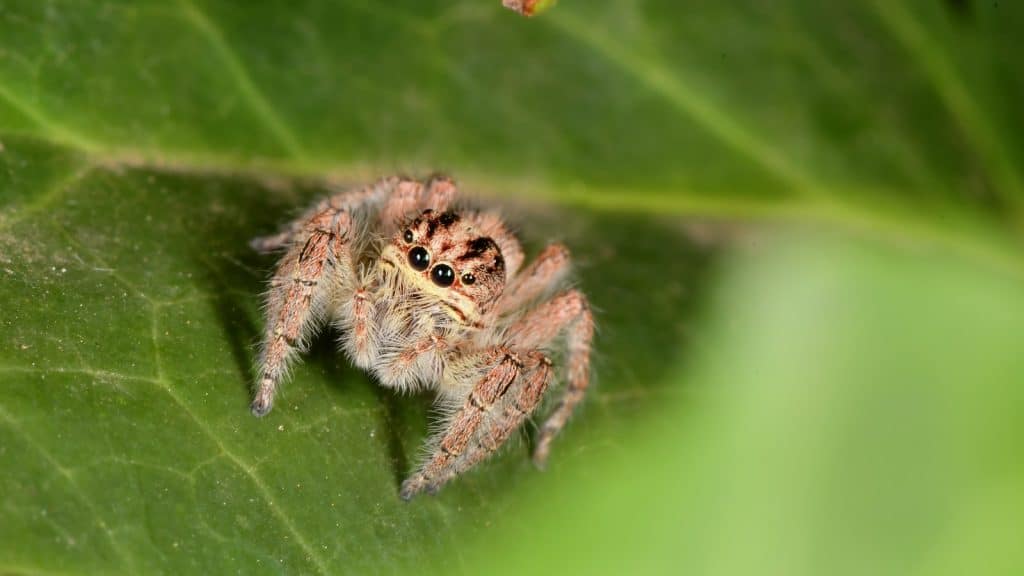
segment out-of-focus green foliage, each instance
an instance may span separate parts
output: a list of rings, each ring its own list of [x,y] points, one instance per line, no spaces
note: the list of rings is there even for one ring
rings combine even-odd
[[[491,572],[864,574],[1013,573],[1020,570],[1021,471],[1018,463],[1024,263],[1020,243],[1024,142],[1023,4],[926,0],[849,2],[565,1],[536,19],[521,19],[494,0],[306,1],[297,2],[0,0],[0,573],[260,573]],[[594,391],[541,474],[530,468],[522,442],[433,497],[400,503],[396,484],[414,462],[429,422],[429,398],[397,398],[346,366],[326,336],[316,345],[271,417],[255,421],[246,410],[261,290],[272,261],[249,254],[245,241],[273,229],[326,189],[402,170],[421,174],[438,169],[454,172],[465,189],[506,202],[532,247],[556,237],[570,244],[580,263],[580,283],[599,311]]]
[[[1024,503],[1020,441],[1024,433],[1020,412],[1024,404],[1024,282],[978,268],[977,264],[937,254],[895,253],[888,247],[802,233],[774,240],[732,262],[712,310],[705,345],[676,377],[692,390],[686,401],[669,405],[646,427],[624,438],[636,451],[568,474],[553,491],[535,494],[534,503],[492,534],[472,565],[482,573],[525,574],[560,568],[570,573],[757,574],[1015,574],[1024,566],[1024,556],[1018,540]]]

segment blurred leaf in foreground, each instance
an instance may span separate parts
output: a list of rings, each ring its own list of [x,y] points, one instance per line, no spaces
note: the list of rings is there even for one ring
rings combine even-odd
[[[679,376],[696,392],[668,407],[644,433],[625,440],[638,451],[587,470],[577,470],[503,531],[487,535],[475,566],[509,575],[558,566],[564,573],[763,574],[1019,574],[1024,566],[1019,537],[1024,529],[1024,463],[1019,454],[1024,431],[1024,284],[1019,276],[1009,277],[947,255],[840,239],[819,233],[778,238],[731,264],[711,320],[711,337],[693,367]]]

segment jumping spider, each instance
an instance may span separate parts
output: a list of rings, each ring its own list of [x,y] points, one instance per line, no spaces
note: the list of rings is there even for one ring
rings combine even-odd
[[[569,269],[567,248],[550,244],[531,264],[520,271],[524,256],[521,244],[494,212],[451,211],[456,186],[446,178],[434,178],[424,183],[393,176],[361,189],[340,193],[315,205],[281,234],[252,241],[258,251],[286,250],[271,281],[266,303],[267,323],[258,365],[258,383],[251,411],[258,417],[267,414],[290,362],[318,329],[329,322],[340,331],[341,347],[356,366],[373,374],[382,386],[401,390],[436,389],[444,418],[441,430],[427,442],[428,456],[400,488],[404,500],[424,490],[432,492],[496,451],[536,408],[556,372],[548,354],[564,346],[567,388],[539,432],[532,459],[540,467],[546,462],[551,444],[583,397],[589,381],[590,348],[594,327],[586,296],[576,290],[558,291]]]

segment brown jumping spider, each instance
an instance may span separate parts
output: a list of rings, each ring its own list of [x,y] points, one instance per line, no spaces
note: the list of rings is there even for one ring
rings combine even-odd
[[[251,412],[261,417],[271,409],[276,389],[286,375],[288,364],[321,326],[330,323],[340,331],[341,347],[355,365],[371,373],[384,386],[402,390],[436,389],[444,418],[441,430],[428,442],[428,457],[400,487],[403,500],[425,490],[433,492],[498,449],[536,408],[556,371],[548,355],[564,345],[568,387],[540,430],[532,459],[541,467],[548,457],[551,441],[563,427],[588,387],[590,346],[594,328],[586,297],[576,289],[557,292],[569,269],[569,254],[562,245],[549,245],[532,264],[520,271],[524,258],[520,243],[495,213],[449,210],[456,192],[451,180],[436,177],[425,183],[393,176],[358,190],[341,193],[317,204],[281,234],[252,241],[258,251],[287,248],[275,271],[266,303],[267,324],[258,366],[258,384]]]

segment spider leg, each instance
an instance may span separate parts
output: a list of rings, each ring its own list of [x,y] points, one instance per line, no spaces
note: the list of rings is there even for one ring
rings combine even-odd
[[[266,310],[267,324],[258,365],[258,386],[251,408],[254,415],[263,417],[271,408],[278,385],[285,375],[289,364],[324,314],[333,287],[331,282],[345,273],[344,268],[351,275],[347,241],[352,222],[349,212],[328,207],[304,223],[302,235],[295,238],[305,240],[294,242],[279,263],[267,297]]]
[[[530,370],[522,376],[523,384],[511,401],[506,403],[504,410],[486,431],[482,432],[476,443],[466,455],[462,463],[462,468],[467,469],[497,450],[533,411],[539,403],[547,389],[553,375],[552,363],[543,353],[536,351],[531,354]]]
[[[526,418],[535,410],[547,389],[553,375],[552,363],[541,351],[533,351],[528,355],[517,381],[509,392],[501,398],[495,408],[487,413],[472,441],[461,456],[452,462],[442,474],[432,480],[425,488],[432,493],[437,491],[443,484],[472,467],[498,450],[519,427]]]
[[[523,249],[518,239],[506,226],[500,214],[488,211],[474,214],[470,217],[481,235],[491,237],[498,246],[504,259],[507,278],[512,278],[521,266],[524,259]]]
[[[405,501],[427,488],[436,488],[451,474],[453,465],[466,450],[478,429],[500,398],[506,395],[519,374],[522,364],[517,355],[505,348],[495,347],[486,352],[485,364],[492,366],[474,386],[459,409],[453,415],[432,454],[417,472],[403,482],[400,494]]]
[[[385,199],[393,197],[397,189],[409,183],[418,184],[412,181],[395,177],[390,177],[379,180],[371,185],[334,194],[322,200],[307,210],[279,233],[252,239],[249,245],[259,253],[269,253],[288,247],[305,233],[307,225],[313,218],[327,210],[332,209],[338,211],[353,211],[362,207],[370,207],[381,204]]]
[[[500,315],[517,309],[544,293],[548,289],[559,284],[567,275],[570,265],[570,255],[568,250],[563,244],[552,244],[547,246],[529,266],[511,280],[503,295],[497,304],[495,312]]]
[[[385,387],[398,389],[402,391],[409,391],[427,387],[440,380],[444,367],[442,358],[446,345],[444,338],[436,335],[416,341],[411,341],[402,352],[374,355],[374,361],[365,365],[356,365],[372,372],[377,378],[379,384]],[[346,351],[352,351],[354,343],[351,339],[346,345]]]
[[[544,348],[564,332],[566,336],[568,375],[567,387],[558,404],[541,427],[532,458],[537,466],[543,467],[548,457],[551,443],[564,426],[583,397],[589,384],[591,343],[594,330],[594,325],[588,302],[583,294],[575,290],[569,290],[540,305],[510,327],[508,334],[508,343],[514,349]]]
[[[381,212],[380,220],[383,227],[383,233],[389,235],[412,214],[426,209],[439,210],[445,210],[453,200],[457,192],[454,182],[449,178],[441,176],[433,176],[425,184],[411,180],[404,180],[398,185]]]
[[[342,305],[336,325],[343,330],[345,325],[349,326],[348,332],[343,336],[342,345],[356,366],[363,368],[369,367],[374,356],[374,345],[375,339],[373,333],[374,327],[370,319],[370,314],[374,304],[371,298],[370,288],[366,285],[361,285],[354,292],[351,298]]]
[[[300,230],[295,229],[294,225],[287,229],[272,235],[257,237],[252,239],[249,244],[252,249],[261,254],[266,254],[274,252],[287,246]]]

